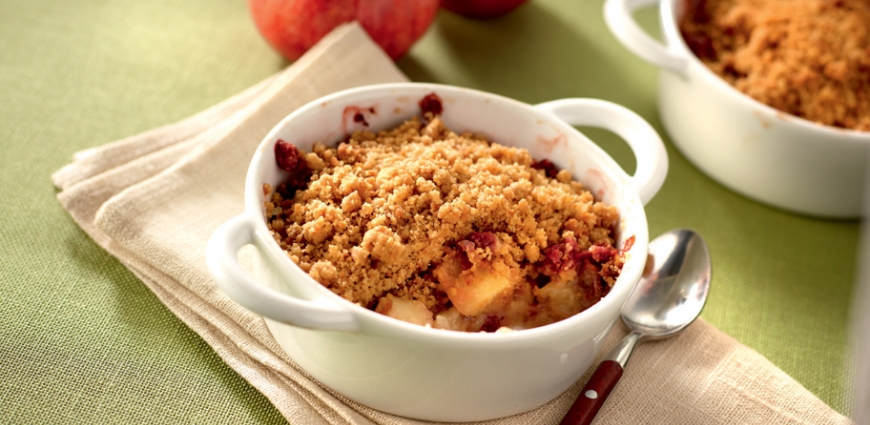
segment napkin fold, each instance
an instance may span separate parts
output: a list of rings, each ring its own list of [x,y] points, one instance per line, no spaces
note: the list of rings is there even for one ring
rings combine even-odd
[[[348,399],[317,383],[281,350],[261,317],[234,303],[213,284],[204,259],[206,241],[216,227],[243,211],[243,185],[248,164],[257,146],[271,128],[293,110],[323,95],[362,85],[408,80],[357,24],[347,24],[336,29],[291,66],[243,92],[185,120],[73,155],[73,161],[52,176],[61,204],[84,231],[135,274],[179,318],[202,337],[229,366],[264,394],[291,424],[420,424],[425,423],[380,412]],[[598,415],[595,424],[851,424],[849,419],[840,415],[759,354],[699,319],[680,336],[639,345],[622,380]],[[558,424],[592,371],[556,400],[532,411],[482,424]],[[605,344],[604,353],[628,332],[618,324]]]

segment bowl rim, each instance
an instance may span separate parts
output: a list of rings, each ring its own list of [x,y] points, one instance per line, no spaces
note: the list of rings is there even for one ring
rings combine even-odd
[[[826,136],[825,144],[836,142],[854,144],[870,144],[870,131],[864,131],[831,126],[815,122],[772,107],[752,97],[736,88],[714,72],[701,61],[688,46],[683,38],[679,27],[677,14],[684,13],[685,3],[689,0],[661,0],[659,4],[659,13],[666,44],[670,48],[676,47],[681,55],[691,65],[686,69],[701,69],[695,73],[724,94],[752,108],[760,109],[762,113],[766,113],[771,118],[786,125],[795,125],[798,129],[816,132],[821,136]]]
[[[400,338],[428,344],[456,343],[481,347],[508,347],[528,346],[528,341],[539,341],[550,338],[562,338],[583,325],[591,317],[609,321],[602,334],[618,319],[620,309],[639,279],[645,265],[649,240],[649,230],[644,207],[637,192],[628,182],[628,176],[610,156],[583,134],[560,119],[549,115],[529,104],[503,96],[479,90],[442,84],[406,82],[369,85],[344,90],[322,97],[299,108],[276,124],[262,140],[250,162],[245,182],[245,214],[253,218],[254,234],[261,248],[269,249],[281,266],[295,270],[317,294],[349,310],[361,325],[357,332]],[[633,206],[631,216],[627,217],[624,210],[620,209],[620,227],[625,228],[629,218],[634,220],[635,238],[631,254],[626,260],[621,273],[610,292],[600,300],[585,310],[563,320],[539,327],[502,333],[476,333],[432,328],[401,321],[373,311],[339,296],[312,278],[288,257],[269,233],[262,215],[262,186],[258,185],[260,165],[267,166],[270,151],[281,129],[294,120],[323,105],[342,101],[342,99],[363,93],[374,98],[386,96],[403,97],[409,94],[389,93],[396,90],[417,92],[446,91],[457,93],[465,93],[507,103],[543,118],[562,131],[589,144],[584,146],[573,143],[575,147],[598,149],[604,154],[603,160],[610,162],[602,165],[610,180],[619,186],[617,191],[624,204]],[[611,317],[603,317],[608,308],[617,312]],[[638,274],[634,282],[628,282],[632,273]],[[614,174],[617,170],[622,171],[622,175]]]

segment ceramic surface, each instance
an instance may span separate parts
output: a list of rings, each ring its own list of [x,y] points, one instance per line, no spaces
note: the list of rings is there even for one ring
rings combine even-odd
[[[846,130],[817,124],[768,107],[737,90],[719,77],[694,56],[680,35],[678,24],[684,8],[684,0],[608,0],[605,4],[605,19],[609,28],[626,47],[643,59],[661,68],[658,99],[659,112],[666,130],[677,147],[690,161],[715,180],[737,192],[768,205],[798,213],[827,218],[854,218],[860,216],[864,179],[870,145],[870,133]],[[644,32],[632,18],[632,12],[640,8],[658,5],[660,9],[661,25],[664,43],[657,41]]]
[[[492,419],[531,410],[555,398],[575,383],[590,365],[619,314],[619,310],[644,269],[649,238],[643,204],[653,197],[663,182],[667,169],[667,157],[661,139],[643,119],[626,109],[610,103],[588,99],[566,99],[533,106],[488,93],[441,85],[406,83],[364,87],[337,93],[306,105],[283,120],[266,137],[253,158],[246,181],[246,212],[221,226],[208,242],[207,261],[218,285],[236,302],[265,317],[278,343],[299,366],[324,385],[353,400],[382,411],[412,418],[450,422]],[[443,106],[442,120],[455,132],[474,131],[502,144],[527,148],[535,159],[547,158],[582,181],[598,198],[619,208],[621,215],[619,246],[634,238],[621,275],[608,295],[583,313],[547,326],[503,334],[467,333],[426,328],[394,320],[344,300],[310,278],[283,253],[268,232],[263,216],[263,183],[278,185],[287,175],[275,165],[274,144],[279,137],[309,151],[314,142],[335,143],[356,129],[388,129],[421,112],[418,101],[430,93],[438,94]],[[623,137],[637,156],[637,169],[633,177],[626,174],[609,156],[570,125],[590,125],[608,129]],[[260,260],[253,275],[246,273],[237,262],[236,253],[245,245],[255,245]]]

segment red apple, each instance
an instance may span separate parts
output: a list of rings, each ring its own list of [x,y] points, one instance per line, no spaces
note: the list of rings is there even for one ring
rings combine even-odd
[[[527,0],[441,0],[441,6],[453,12],[469,18],[478,19],[489,19],[501,16],[513,10],[525,2]]]
[[[338,25],[355,20],[359,22],[376,43],[380,45],[391,58],[396,59],[400,57],[423,35],[433,21],[439,6],[439,0],[249,0],[249,7],[256,26],[267,41],[287,59],[293,61],[299,58],[307,50]]]

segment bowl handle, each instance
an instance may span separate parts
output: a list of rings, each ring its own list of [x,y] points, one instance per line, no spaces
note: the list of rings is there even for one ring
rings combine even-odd
[[[665,146],[658,134],[644,119],[629,109],[607,101],[592,99],[571,98],[547,102],[534,106],[555,115],[559,119],[573,126],[585,126],[598,127],[611,131],[621,137],[632,149],[637,163],[636,170],[631,180],[644,205],[648,203],[660,189],[666,177],[669,163]]]
[[[240,249],[249,244],[255,244],[253,220],[242,214],[227,221],[214,231],[208,241],[206,249],[206,262],[215,282],[231,298],[244,307],[267,318],[295,326],[314,329],[335,330],[356,330],[359,326],[350,310],[328,299],[303,300],[280,292],[258,282],[242,268],[238,261],[237,254]]]
[[[635,10],[644,7],[648,7],[662,2],[663,7],[660,13],[669,13],[670,0],[606,0],[604,7],[604,16],[606,24],[617,39],[633,53],[654,65],[671,71],[685,78],[686,73],[687,61],[686,57],[677,52],[670,50],[664,45],[650,36],[637,24],[632,15]]]

